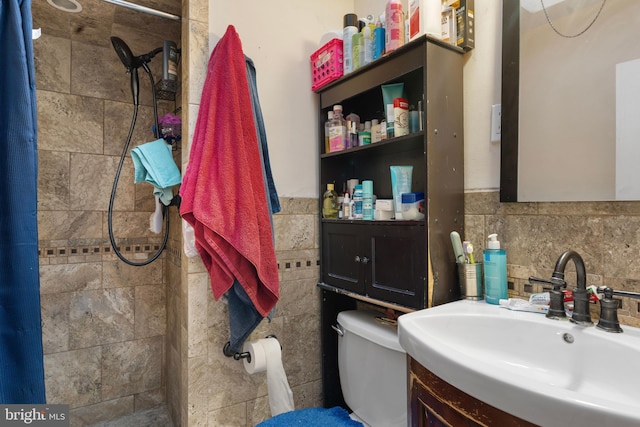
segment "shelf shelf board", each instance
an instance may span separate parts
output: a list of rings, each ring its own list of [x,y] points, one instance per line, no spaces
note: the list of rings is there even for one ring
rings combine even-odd
[[[317,285],[319,288],[352,298],[358,300],[368,303],[376,305],[382,307],[388,308],[405,313],[409,313],[417,310],[414,308],[407,307],[372,298],[352,292],[327,284],[323,282],[319,282]]]
[[[424,147],[424,131],[419,131],[403,136],[384,140],[379,142],[347,149],[335,152],[325,153],[321,154],[321,159],[345,156],[356,153],[379,151],[382,155],[387,149],[396,152],[410,150],[420,146]]]

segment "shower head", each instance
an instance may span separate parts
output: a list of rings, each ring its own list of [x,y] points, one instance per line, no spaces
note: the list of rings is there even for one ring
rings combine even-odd
[[[139,57],[135,57],[126,43],[121,39],[117,37],[111,37],[112,44],[118,56],[131,76],[131,89],[134,105],[138,106],[139,100],[139,84],[138,69],[143,63]]]
[[[141,66],[142,62],[140,57],[135,57],[131,50],[125,42],[121,39],[117,37],[111,37],[111,41],[114,48],[118,56],[123,64],[124,64],[128,71],[130,71]]]
[[[159,53],[163,52],[163,47],[157,48],[147,53],[138,56],[134,56],[131,50],[123,40],[112,35],[111,41],[115,51],[128,72],[131,74],[131,87],[134,103],[134,105],[138,105],[139,82],[138,81],[138,68],[141,67],[151,76],[151,72],[147,64]],[[176,52],[175,43],[171,42],[174,48],[173,51]],[[165,63],[170,59],[166,58],[165,57]]]

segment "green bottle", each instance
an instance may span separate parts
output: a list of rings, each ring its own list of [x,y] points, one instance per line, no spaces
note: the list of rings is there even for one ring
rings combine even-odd
[[[332,219],[338,219],[338,207],[337,194],[334,189],[334,183],[329,183],[325,192],[323,196],[322,213],[323,218]]]

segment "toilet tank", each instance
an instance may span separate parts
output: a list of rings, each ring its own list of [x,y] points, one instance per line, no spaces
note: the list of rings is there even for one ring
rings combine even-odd
[[[406,354],[398,342],[397,326],[380,321],[381,313],[353,310],[338,313],[337,321],[344,334],[338,338],[338,362],[340,382],[345,401],[354,414],[372,427],[407,426],[407,381]]]

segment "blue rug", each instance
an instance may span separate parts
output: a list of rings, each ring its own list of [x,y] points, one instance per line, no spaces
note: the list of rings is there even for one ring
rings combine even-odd
[[[327,408],[310,408],[297,410],[281,414],[264,421],[256,425],[256,427],[291,427],[295,426],[314,427],[364,427],[361,423],[350,418],[346,410],[340,407]]]

